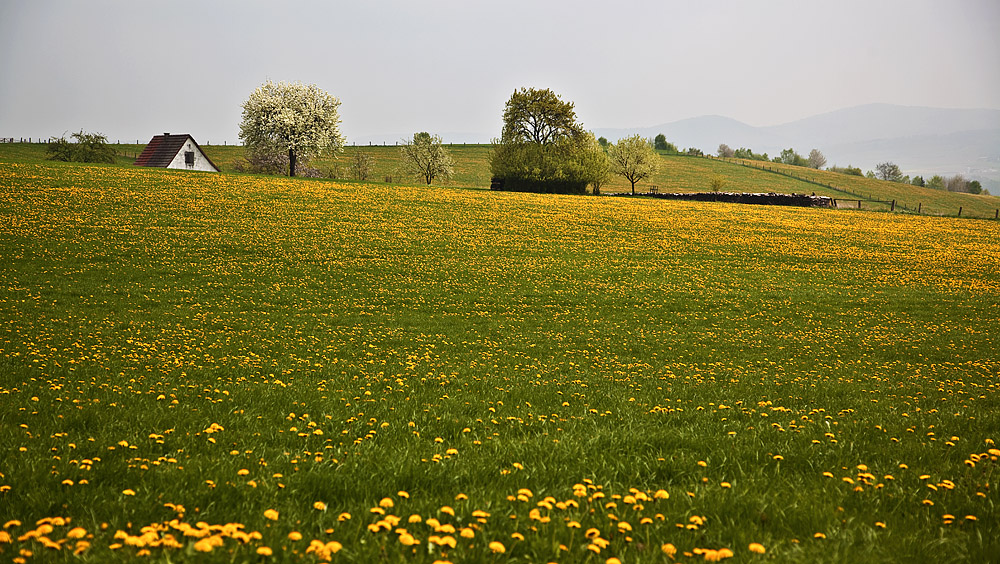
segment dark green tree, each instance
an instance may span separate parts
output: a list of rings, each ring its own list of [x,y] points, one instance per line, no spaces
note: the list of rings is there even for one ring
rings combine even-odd
[[[599,184],[601,180],[595,176],[600,171],[594,165],[604,158],[604,151],[591,134],[586,133],[577,121],[573,103],[562,101],[558,95],[548,89],[543,90],[523,88],[514,92],[507,103],[503,114],[504,124],[500,141],[494,141],[490,156],[490,165],[495,187],[507,190],[572,193],[584,193],[588,185]]]
[[[677,147],[672,143],[668,142],[664,134],[660,133],[654,137],[654,149],[658,151],[663,151],[671,153],[677,153],[678,151]]]

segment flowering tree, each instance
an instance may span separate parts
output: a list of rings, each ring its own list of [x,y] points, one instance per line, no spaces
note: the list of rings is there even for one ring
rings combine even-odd
[[[635,194],[635,184],[639,181],[651,177],[659,168],[660,159],[650,142],[637,134],[631,137],[622,139],[616,144],[610,146],[608,152],[611,163],[611,168],[614,173],[622,176],[630,181],[633,195]]]
[[[449,153],[442,145],[442,140],[440,136],[432,136],[426,132],[414,133],[412,142],[403,143],[401,150],[404,165],[408,171],[419,177],[429,185],[437,177],[449,177],[453,171],[453,161]]]
[[[248,148],[288,152],[289,166],[289,176],[295,176],[296,160],[300,158],[304,159],[327,150],[338,151],[343,147],[344,140],[339,131],[339,99],[313,85],[299,83],[273,82],[269,80],[251,93],[250,97],[243,103],[243,118],[240,127],[240,137]]]

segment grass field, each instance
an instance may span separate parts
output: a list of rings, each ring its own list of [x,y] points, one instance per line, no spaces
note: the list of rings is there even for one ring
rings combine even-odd
[[[36,162],[0,162],[0,557],[14,562],[123,561],[146,555],[162,562],[615,562],[729,561],[738,562],[979,562],[1000,558],[997,480],[1000,431],[1000,224],[991,221],[815,209],[503,193],[452,187],[413,187]]]
[[[720,176],[726,183],[722,190],[740,192],[766,192],[812,194],[840,199],[840,207],[854,207],[859,198],[865,210],[890,211],[890,201],[897,200],[896,212],[957,217],[960,207],[963,217],[994,218],[1000,207],[1000,197],[955,193],[776,163],[735,160],[721,160],[661,154],[662,165],[654,177],[637,186],[637,191],[646,193],[653,185],[661,192],[710,192],[712,179]],[[320,158],[311,163],[325,173],[335,169],[340,179],[352,179],[349,164],[356,151],[370,152],[375,161],[375,169],[370,180],[376,183],[419,185],[419,181],[405,173],[401,164],[399,147],[393,146],[349,146],[336,158]],[[489,188],[488,145],[450,145],[449,149],[455,162],[455,174],[449,179],[434,183],[447,186]],[[0,161],[45,162],[45,146],[40,144],[0,144]],[[204,146],[205,153],[225,172],[233,172],[235,162],[243,157],[242,146]],[[116,145],[120,156],[116,162],[117,166],[130,166],[144,145]],[[613,177],[603,189],[605,193],[631,191],[631,185],[622,177]]]
[[[815,182],[845,189],[859,197],[876,199],[888,201],[895,200],[899,206],[908,212],[935,215],[958,215],[958,207],[962,207],[963,215],[993,218],[1000,205],[1000,199],[995,196],[957,193],[899,183],[885,181],[777,163],[766,163],[744,160],[734,160],[755,167],[765,167]],[[834,197],[851,198],[851,195],[835,194]],[[883,204],[875,209],[888,209],[889,205]]]

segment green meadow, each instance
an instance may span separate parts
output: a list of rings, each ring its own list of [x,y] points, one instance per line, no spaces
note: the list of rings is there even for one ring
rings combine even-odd
[[[123,162],[106,166],[54,164],[13,148],[0,153],[0,558],[16,562],[554,562],[988,562],[1000,559],[1000,460],[1000,223],[990,220],[862,211],[489,192],[480,147],[454,148],[457,175],[448,185],[424,187],[381,182],[392,171],[390,148],[375,156],[386,168],[370,183],[136,169]],[[714,160],[669,156],[655,182],[661,191],[705,190],[710,174],[725,173],[740,190],[822,192],[815,184]],[[209,156],[227,170],[239,148],[208,147]]]
[[[725,191],[741,192],[814,194],[838,199],[838,207],[855,208],[860,198],[863,210],[890,211],[892,201],[896,201],[894,212],[938,216],[959,216],[976,218],[995,219],[1000,207],[1000,200],[997,196],[957,193],[777,163],[732,159],[728,160],[665,154],[661,153],[662,165],[654,177],[636,185],[637,192],[644,193],[653,188],[660,192],[711,192],[713,179],[723,179]],[[350,166],[355,153],[368,152],[376,164],[368,181],[374,183],[416,185],[420,183],[404,171],[399,146],[348,146],[335,157],[323,156],[310,163],[326,175],[332,174],[342,181],[355,181]],[[485,188],[490,186],[489,145],[447,145],[455,164],[453,177],[434,183],[443,186]],[[45,146],[40,144],[15,143],[0,145],[0,158],[22,162],[45,162]],[[223,172],[235,172],[234,164],[244,156],[243,146],[206,145],[202,149]],[[115,165],[129,167],[145,145],[115,144],[119,156]],[[612,177],[602,189],[604,193],[627,192],[632,188],[623,177]]]

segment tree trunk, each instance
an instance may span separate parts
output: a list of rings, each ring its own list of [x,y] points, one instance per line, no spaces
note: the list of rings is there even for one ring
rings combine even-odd
[[[289,148],[289,177],[295,177],[296,161],[296,157],[294,149]]]
[[[631,191],[632,195],[635,195],[635,181],[631,181]]]

